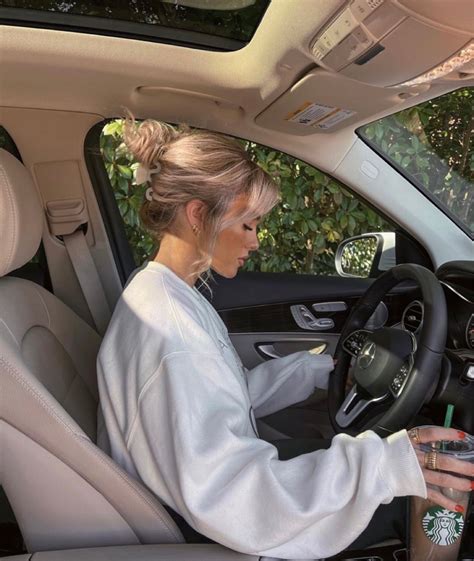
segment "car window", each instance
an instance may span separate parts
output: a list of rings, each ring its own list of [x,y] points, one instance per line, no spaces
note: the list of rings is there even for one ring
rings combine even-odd
[[[21,157],[17,147],[15,143],[12,138],[8,132],[4,127],[0,125],[0,148],[4,149],[10,153],[16,158],[21,161]]]
[[[126,2],[87,0],[80,1],[48,0],[0,0],[4,17],[18,25],[39,24],[43,27],[52,27],[72,29],[76,31],[99,33],[110,35],[132,36],[137,39],[187,45],[205,49],[230,51],[242,48],[251,40],[271,0],[154,0],[146,2]]]
[[[321,275],[336,275],[335,256],[337,247],[344,239],[371,232],[393,232],[394,228],[373,209],[357,198],[342,184],[315,168],[289,155],[249,141],[239,140],[254,160],[278,182],[281,190],[282,200],[262,222],[259,228],[260,249],[246,262],[244,270],[264,272],[288,272]],[[140,226],[139,211],[143,198],[146,185],[136,185],[135,174],[138,163],[133,161],[122,141],[123,121],[119,119],[108,122],[103,128],[100,140],[100,147],[106,169],[134,256],[137,266],[156,252],[152,239]],[[358,242],[346,256],[350,261],[345,268],[358,276],[369,276],[372,260],[376,251],[376,244],[373,239],[368,239],[366,243]]]
[[[363,139],[393,165],[452,219],[472,237],[474,236],[474,88],[462,88],[374,122],[358,130]]]

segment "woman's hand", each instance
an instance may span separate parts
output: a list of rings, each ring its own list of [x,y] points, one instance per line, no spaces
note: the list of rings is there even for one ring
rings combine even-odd
[[[445,455],[436,450],[436,463],[437,471],[426,467],[426,452],[419,449],[419,444],[441,441],[463,440],[466,435],[464,432],[449,428],[435,427],[427,427],[423,428],[411,429],[408,433],[412,444],[414,448],[426,482],[428,494],[427,498],[443,507],[454,511],[463,512],[463,507],[445,495],[429,486],[433,485],[438,487],[447,488],[468,492],[474,489],[474,483],[472,480],[455,476],[444,472],[448,472],[474,478],[474,464]]]

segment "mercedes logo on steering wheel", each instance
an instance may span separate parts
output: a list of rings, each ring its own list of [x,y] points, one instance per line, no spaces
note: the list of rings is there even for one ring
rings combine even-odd
[[[375,343],[368,341],[364,346],[359,357],[358,361],[360,368],[365,369],[369,367],[373,361],[375,356],[376,348]]]

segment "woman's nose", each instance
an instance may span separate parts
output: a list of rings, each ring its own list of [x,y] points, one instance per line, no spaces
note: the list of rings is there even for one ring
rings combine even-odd
[[[259,242],[257,233],[255,231],[255,235],[253,236],[249,246],[249,251],[254,251],[258,250],[259,246]]]

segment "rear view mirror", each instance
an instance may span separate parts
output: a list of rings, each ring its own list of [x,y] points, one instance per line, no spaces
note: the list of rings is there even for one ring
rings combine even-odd
[[[382,272],[388,270],[396,265],[395,242],[395,232],[376,232],[359,235],[345,240],[337,248],[335,259],[335,265],[337,273],[341,276],[346,277],[376,277]]]

